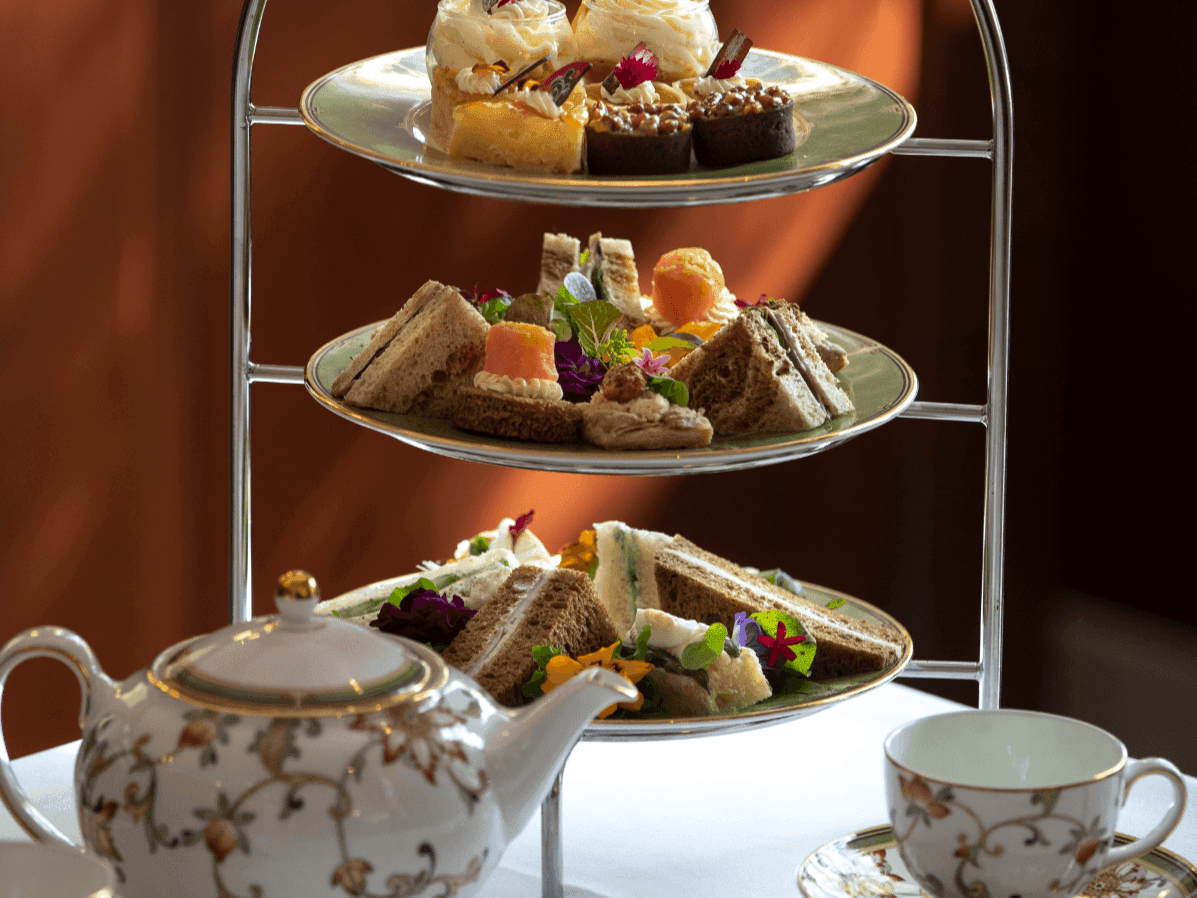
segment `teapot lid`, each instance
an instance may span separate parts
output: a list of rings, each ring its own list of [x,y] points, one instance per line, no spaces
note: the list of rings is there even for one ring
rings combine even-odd
[[[166,693],[200,705],[227,712],[288,717],[334,716],[343,714],[368,713],[398,704],[444,683],[448,668],[432,650],[333,616],[313,613],[320,596],[315,579],[303,571],[290,571],[279,578],[275,599],[279,614],[232,625],[169,649],[157,658],[148,673],[152,682]]]

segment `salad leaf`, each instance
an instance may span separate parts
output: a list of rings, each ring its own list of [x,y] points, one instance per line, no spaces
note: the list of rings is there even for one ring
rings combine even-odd
[[[537,665],[537,669],[533,673],[528,682],[523,685],[522,690],[523,696],[528,699],[535,699],[541,695],[541,685],[547,677],[545,668],[549,660],[553,657],[562,654],[562,649],[553,646],[539,645],[532,648],[533,659]]]
[[[723,624],[715,623],[708,628],[702,640],[688,645],[683,649],[680,659],[682,666],[688,670],[694,670],[705,667],[717,659],[723,650],[727,632]]]
[[[686,384],[672,378],[654,375],[649,375],[647,384],[649,389],[663,396],[672,403],[681,406],[688,406],[689,394]]]
[[[576,336],[582,348],[588,355],[598,358],[601,354],[601,347],[609,338],[609,334],[615,323],[622,317],[622,313],[610,303],[596,300],[592,302],[578,303],[568,306],[568,313]]]

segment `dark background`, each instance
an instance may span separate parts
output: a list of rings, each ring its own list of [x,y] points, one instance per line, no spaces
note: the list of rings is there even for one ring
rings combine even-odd
[[[64,624],[86,637],[111,676],[127,677],[172,642],[221,626],[227,618],[228,410],[229,92],[239,5],[0,0],[0,415],[0,640],[36,624]],[[1137,756],[1159,753],[1197,771],[1191,735],[1197,685],[1191,576],[1191,453],[1182,434],[1188,416],[1193,118],[1183,61],[1193,17],[1181,3],[1100,15],[1090,3],[999,3],[1015,91],[1015,154],[1003,704],[1072,714],[1113,729]],[[471,199],[411,183],[331,147],[301,128],[257,127],[254,138],[254,361],[299,366],[327,339],[392,313],[425,279],[531,288],[543,230],[631,237],[644,277],[661,251],[695,243],[713,249],[734,291],[798,298],[812,315],[872,336],[902,354],[919,374],[922,400],[984,402],[989,236],[989,166],[985,161],[894,157],[837,186],[746,206],[652,212],[563,209]],[[899,420],[833,451],[787,465],[729,474],[649,480],[510,472],[426,455],[325,413],[299,388],[267,384],[253,387],[255,608],[266,613],[273,576],[292,565],[311,569],[329,596],[448,554],[456,540],[534,506],[537,532],[555,549],[592,521],[607,518],[680,533],[738,562],[774,566],[878,604],[907,625],[921,659],[977,658],[984,436],[980,426]],[[738,26],[767,47],[841,64],[892,86],[916,104],[920,137],[989,138],[986,73],[970,11],[960,0],[712,0],[722,31]],[[422,43],[434,11],[432,2],[274,0],[265,14],[253,95],[257,104],[294,106],[308,82],[352,60]],[[76,686],[63,667],[37,660],[12,675],[3,705],[5,737],[14,756],[78,737]],[[975,686],[910,680],[911,684],[973,704]]]

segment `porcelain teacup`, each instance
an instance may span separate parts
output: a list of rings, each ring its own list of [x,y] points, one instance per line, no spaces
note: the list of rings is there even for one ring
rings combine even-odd
[[[1126,748],[1116,737],[1090,724],[1055,715],[1015,710],[967,710],[928,717],[900,726],[885,739],[885,779],[889,813],[900,853],[912,876],[930,894],[944,898],[1070,898],[1080,893],[1102,867],[1135,858],[1159,846],[1180,821],[1186,798],[1184,780],[1175,766],[1157,757],[1129,762]],[[1172,785],[1173,801],[1160,823],[1143,838],[1112,848],[1118,812],[1132,783],[1148,774],[1164,775]]]
[[[32,842],[0,841],[0,898],[29,898],[33,896],[53,896],[57,898],[117,898],[115,873],[111,865],[94,854],[78,849],[57,845]]]

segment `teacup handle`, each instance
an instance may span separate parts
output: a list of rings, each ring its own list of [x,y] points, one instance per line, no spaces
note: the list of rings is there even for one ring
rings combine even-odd
[[[1178,824],[1185,809],[1187,790],[1181,773],[1171,762],[1161,758],[1147,758],[1129,763],[1126,771],[1121,804],[1125,802],[1131,786],[1140,778],[1147,775],[1156,774],[1166,777],[1172,787],[1173,800],[1161,822],[1144,836],[1125,845],[1111,849],[1104,861],[1104,865],[1114,865],[1140,856],[1156,848],[1168,837]]]
[[[41,627],[25,631],[12,639],[0,651],[0,698],[8,676],[18,665],[31,658],[46,657],[58,660],[74,671],[81,687],[80,727],[84,725],[91,706],[93,686],[109,680],[101,670],[92,651],[80,637],[65,628]],[[14,775],[0,723],[0,798],[7,809],[27,833],[36,841],[55,842],[78,848],[32,804]]]

